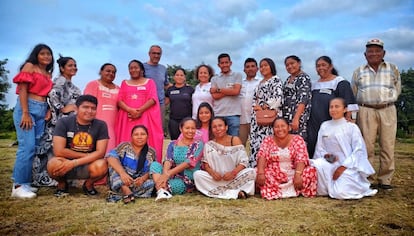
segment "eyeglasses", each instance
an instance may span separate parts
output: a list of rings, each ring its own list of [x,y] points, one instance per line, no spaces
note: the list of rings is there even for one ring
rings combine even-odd
[[[151,52],[151,54],[156,55],[161,55],[161,52]]]

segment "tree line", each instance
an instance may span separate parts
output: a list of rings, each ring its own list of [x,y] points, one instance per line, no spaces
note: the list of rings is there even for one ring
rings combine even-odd
[[[401,72],[402,92],[396,104],[398,115],[398,124],[397,137],[403,138],[410,137],[414,137],[414,69],[411,68],[406,71],[402,70]],[[11,84],[8,79],[9,71],[5,69],[8,59],[0,60],[0,138],[2,138],[3,134],[15,131],[13,123],[13,108],[8,108],[7,104],[5,104],[5,98],[8,91],[11,87]],[[194,73],[195,69],[186,69],[185,68],[187,83],[194,87],[198,82],[195,78]],[[177,68],[181,68],[181,66],[175,65],[167,65],[167,73],[170,81],[173,82],[174,73]]]

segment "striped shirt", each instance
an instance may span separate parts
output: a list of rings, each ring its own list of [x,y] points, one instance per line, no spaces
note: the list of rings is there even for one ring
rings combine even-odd
[[[363,65],[356,69],[353,74],[352,83],[352,89],[356,98],[358,104],[365,104],[374,105],[387,104],[396,102],[401,92],[401,79],[400,74],[396,65],[386,62],[382,62],[379,66],[377,72],[372,68],[368,65]]]

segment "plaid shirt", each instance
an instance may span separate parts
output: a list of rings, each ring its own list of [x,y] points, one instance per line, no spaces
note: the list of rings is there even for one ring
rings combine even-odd
[[[397,66],[387,62],[383,62],[379,65],[377,73],[373,68],[368,65],[363,65],[356,69],[353,74],[352,83],[352,89],[355,96],[358,104],[366,104],[375,105],[392,103],[396,102],[401,92],[401,78]]]

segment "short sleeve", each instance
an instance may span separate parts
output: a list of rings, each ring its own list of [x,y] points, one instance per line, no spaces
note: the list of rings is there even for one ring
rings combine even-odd
[[[294,137],[292,141],[292,143],[295,154],[294,160],[293,160],[295,165],[300,162],[306,163],[305,164],[306,166],[309,165],[309,157],[306,144],[301,136],[297,135],[294,135]]]
[[[16,83],[30,83],[30,84],[34,82],[34,78],[32,73],[26,72],[22,72],[18,73],[13,79],[13,82]]]
[[[99,126],[98,124],[96,128],[99,130],[96,140],[99,141],[97,140],[109,139],[108,129],[107,128],[107,124],[103,121],[99,120]]]
[[[53,134],[53,136],[57,136],[66,138],[67,137],[66,134],[67,127],[66,125],[67,119],[63,118],[62,118],[57,121]]]

